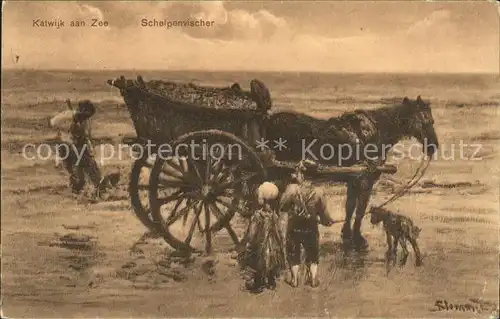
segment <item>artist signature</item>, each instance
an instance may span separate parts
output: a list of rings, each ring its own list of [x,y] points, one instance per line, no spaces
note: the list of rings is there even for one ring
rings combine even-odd
[[[450,302],[444,299],[440,299],[436,300],[434,304],[435,308],[434,311],[447,311],[470,312],[481,313],[490,311],[492,315],[490,318],[499,318],[499,313],[498,304],[490,301],[481,300],[477,298],[471,298],[468,302],[464,303]]]

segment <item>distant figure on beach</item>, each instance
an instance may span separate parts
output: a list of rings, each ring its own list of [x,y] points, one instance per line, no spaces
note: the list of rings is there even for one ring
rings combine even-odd
[[[16,63],[18,63],[20,56],[18,55],[16,55]]]
[[[68,99],[67,103],[70,109],[62,112],[50,119],[50,127],[58,129],[58,136],[61,142],[57,148],[58,160],[62,159],[64,167],[70,175],[69,182],[71,189],[74,194],[80,194],[86,184],[85,175],[87,175],[95,188],[94,196],[98,198],[103,190],[101,173],[93,155],[93,148],[91,140],[91,126],[90,119],[95,113],[95,107],[93,103],[88,100],[78,101],[78,110],[73,110]],[[61,132],[63,128],[63,122],[71,121],[68,133]]]
[[[297,166],[296,171],[292,176],[292,182],[288,185],[281,198],[280,211],[288,214],[288,220],[286,234],[286,250],[291,269],[291,279],[290,286],[295,287],[299,286],[298,277],[299,268],[301,261],[301,249],[303,246],[305,253],[305,260],[308,270],[306,282],[313,287],[317,287],[319,283],[317,276],[319,260],[319,232],[318,223],[328,227],[335,222],[327,210],[326,201],[320,190],[314,187],[304,179],[304,174],[306,167],[302,160]]]

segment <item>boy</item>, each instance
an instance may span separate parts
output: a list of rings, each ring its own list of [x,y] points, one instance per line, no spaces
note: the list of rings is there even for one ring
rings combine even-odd
[[[93,147],[91,141],[91,134],[90,119],[95,113],[95,106],[88,100],[79,101],[77,110],[73,110],[69,100],[66,100],[70,110],[64,111],[53,117],[50,121],[50,127],[58,129],[58,135],[62,142],[57,148],[58,160],[62,158],[64,167],[70,175],[69,184],[74,194],[80,194],[85,184],[85,174],[87,174],[95,188],[95,197],[100,196],[102,178],[100,170],[93,156]],[[63,123],[68,120],[72,120],[67,134],[61,134]]]
[[[279,229],[279,219],[277,213],[272,207],[276,207],[275,201],[277,200],[279,192],[277,186],[269,182],[265,182],[258,187],[257,194],[258,208],[252,216],[245,236],[241,243],[240,250],[244,250],[243,267],[248,266],[254,270],[254,280],[252,284],[247,284],[247,288],[254,293],[262,293],[265,287],[272,290],[276,288],[276,279],[280,273],[286,266],[286,260],[284,250],[283,238]]]
[[[288,213],[288,220],[286,234],[286,249],[291,269],[292,278],[290,283],[293,288],[298,287],[298,274],[301,261],[301,246],[305,251],[305,260],[308,267],[308,280],[311,286],[315,287],[319,286],[319,281],[317,275],[319,260],[319,230],[318,223],[327,226],[333,225],[334,221],[327,210],[326,201],[323,195],[315,188],[311,184],[304,181],[304,172],[308,161],[299,163],[294,174],[292,174],[292,181],[287,187],[282,196],[280,207],[280,211]]]

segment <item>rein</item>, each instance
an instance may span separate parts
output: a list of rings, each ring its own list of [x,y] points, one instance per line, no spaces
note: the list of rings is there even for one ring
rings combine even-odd
[[[425,173],[430,163],[431,159],[430,157],[426,157],[421,159],[420,165],[417,169],[415,173],[409,181],[388,199],[381,204],[372,206],[375,208],[381,208],[405,195],[409,190],[419,182]],[[342,220],[335,220],[331,225],[347,221],[344,219]],[[370,211],[364,213],[362,217],[364,218],[365,216],[370,214]]]
[[[381,204],[373,207],[381,208],[401,197],[405,194],[415,185],[419,182],[425,173],[430,163],[431,157],[426,157],[428,158],[422,158],[420,165],[417,169],[415,173],[412,177],[410,181],[406,184],[390,198]]]

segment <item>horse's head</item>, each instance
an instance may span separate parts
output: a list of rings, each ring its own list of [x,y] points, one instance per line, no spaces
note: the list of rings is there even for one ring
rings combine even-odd
[[[423,145],[428,156],[432,156],[436,151],[439,146],[437,135],[434,128],[434,120],[432,115],[430,103],[423,101],[419,95],[415,101],[410,100],[406,97],[404,98],[402,103],[405,108],[406,131],[407,135],[415,138]]]

